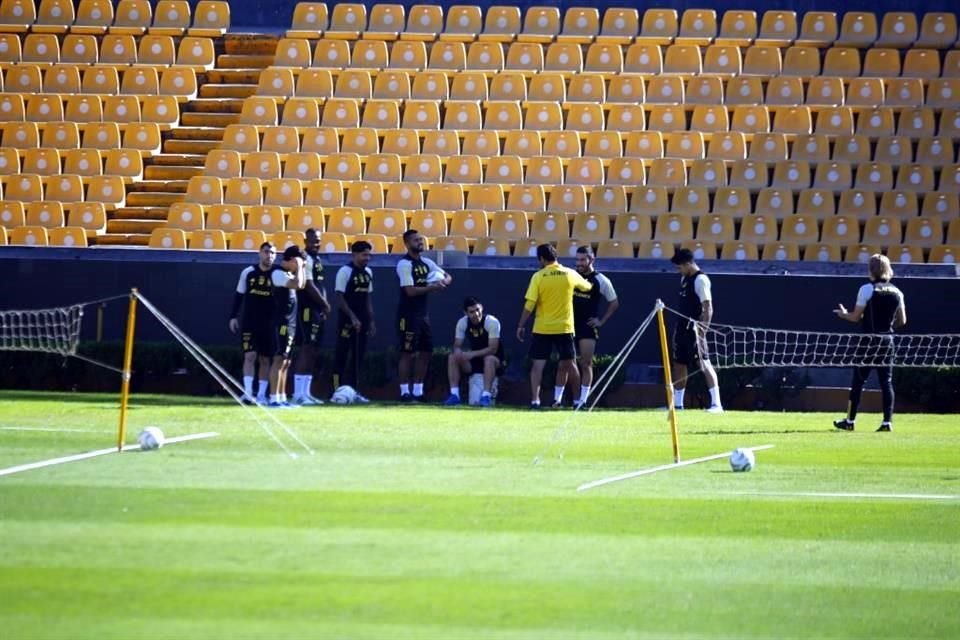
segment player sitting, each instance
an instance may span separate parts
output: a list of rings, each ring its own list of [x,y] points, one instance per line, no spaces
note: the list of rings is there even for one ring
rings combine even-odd
[[[475,297],[467,297],[463,304],[464,316],[456,324],[453,350],[448,357],[448,376],[450,387],[450,395],[444,403],[447,407],[461,404],[460,389],[461,373],[466,373],[470,376],[468,401],[470,405],[491,406],[497,387],[497,378],[502,372],[504,364],[503,346],[500,337],[501,325],[497,318],[484,312],[483,304]],[[463,350],[465,341],[468,350]]]

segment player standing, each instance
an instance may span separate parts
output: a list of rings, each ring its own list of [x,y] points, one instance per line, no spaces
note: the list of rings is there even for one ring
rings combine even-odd
[[[243,357],[243,378],[244,394],[241,401],[247,404],[255,404],[253,383],[258,361],[260,374],[260,388],[255,400],[265,404],[269,377],[270,359],[273,355],[274,343],[271,325],[273,311],[271,274],[276,256],[276,249],[272,243],[264,242],[259,248],[258,263],[242,270],[236,289],[229,324],[230,331],[235,334],[240,332]]]
[[[452,277],[441,269],[431,260],[422,256],[425,246],[424,237],[416,230],[410,229],[403,234],[403,240],[408,252],[398,262],[396,269],[401,289],[397,312],[400,349],[398,372],[400,383],[401,400],[405,402],[423,401],[423,386],[433,349],[432,334],[427,308],[427,296],[431,293],[444,290],[452,281]],[[428,283],[428,276],[432,273],[442,274],[437,282]],[[413,370],[411,387],[411,365]]]
[[[324,285],[323,265],[319,255],[320,240],[317,231],[311,228],[306,231],[305,238],[306,255],[304,262],[306,284],[304,288],[297,291],[299,313],[296,342],[299,347],[295,365],[293,403],[306,406],[324,403],[312,395],[311,390],[319,347],[322,340],[324,321],[330,311],[330,306],[327,300]]]
[[[363,403],[369,402],[359,392],[360,368],[366,353],[368,337],[374,337],[376,332],[372,303],[373,283],[373,272],[368,266],[373,246],[368,242],[361,240],[351,244],[351,263],[341,267],[336,274],[335,287],[335,303],[338,311],[337,336],[334,359],[333,386],[335,390],[344,383],[350,384],[358,391],[357,401]],[[352,352],[353,358],[352,377],[346,377],[348,357]]]
[[[697,337],[697,321],[706,328],[712,320],[714,310],[712,296],[710,278],[697,267],[692,250],[680,248],[671,259],[681,275],[681,282],[679,298],[679,311],[683,316],[673,330],[673,356],[675,376],[674,391],[674,405],[678,410],[683,408],[684,397],[688,369],[700,368],[704,374],[712,403],[707,411],[711,413],[722,413],[723,409],[720,397],[717,374],[709,359],[705,342]]]
[[[848,311],[841,303],[833,312],[840,318],[860,325],[864,334],[876,334],[866,340],[860,355],[865,359],[864,366],[855,367],[849,395],[848,413],[846,417],[833,423],[836,428],[847,431],[853,431],[865,381],[872,370],[876,370],[882,396],[883,421],[877,431],[888,432],[892,430],[892,416],[894,400],[893,373],[893,333],[895,328],[900,328],[906,325],[906,312],[904,294],[890,282],[894,274],[889,259],[881,254],[875,254],[868,260],[869,282],[859,289],[854,310]]]
[[[575,339],[577,348],[579,371],[581,380],[580,395],[577,405],[582,407],[587,401],[593,381],[593,359],[599,334],[599,328],[603,326],[617,310],[620,304],[615,290],[609,278],[595,270],[595,256],[590,245],[577,247],[576,258],[576,269],[593,287],[588,293],[574,289],[573,305],[575,325]],[[602,317],[598,316],[601,300],[606,300],[606,307]]]
[[[564,389],[569,379],[575,388],[579,385],[579,373],[575,362],[573,296],[574,290],[589,291],[594,286],[575,271],[558,264],[556,249],[547,243],[537,247],[537,256],[541,268],[532,276],[525,295],[525,304],[517,327],[516,336],[519,341],[524,342],[526,330],[525,326],[531,315],[535,313],[530,352],[532,363],[530,375],[531,391],[531,409],[540,409],[540,390],[544,367],[553,350],[558,351],[559,361],[554,394],[554,407],[561,406]]]
[[[271,274],[273,312],[271,329],[274,341],[270,371],[270,396],[269,407],[290,407],[286,400],[287,377],[289,369],[291,353],[297,328],[297,290],[303,289],[306,283],[303,251],[294,244],[284,251],[281,262],[273,266]]]
[[[501,371],[504,363],[504,351],[501,339],[501,322],[494,316],[486,313],[481,302],[476,297],[467,297],[463,303],[464,316],[456,323],[453,349],[448,358],[448,379],[450,387],[450,395],[444,403],[447,407],[461,404],[460,391],[461,371],[471,376],[480,374],[483,378],[483,387],[478,400],[478,404],[483,407],[490,407],[492,400],[492,388],[494,380]],[[462,350],[465,342],[468,347],[467,351]]]

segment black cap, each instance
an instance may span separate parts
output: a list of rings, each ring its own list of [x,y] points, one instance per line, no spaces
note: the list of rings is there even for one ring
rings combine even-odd
[[[291,245],[284,250],[282,258],[284,260],[288,260],[294,258],[298,258],[305,259],[305,255],[300,247],[296,245]]]
[[[694,262],[694,254],[690,249],[684,248],[680,248],[670,260],[675,265],[679,265],[688,264]]]

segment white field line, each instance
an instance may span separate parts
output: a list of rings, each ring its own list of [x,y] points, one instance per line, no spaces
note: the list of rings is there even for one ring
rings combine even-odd
[[[103,449],[30,463],[0,469],[0,476],[5,476],[27,471],[73,462],[79,461],[110,454],[118,452],[116,446]],[[165,444],[173,444],[215,437],[220,434],[215,432],[201,433],[175,437],[166,439]],[[139,450],[139,444],[128,444],[123,446],[123,451]]]
[[[905,500],[960,500],[960,495],[938,494],[896,493],[837,492],[791,492],[769,491],[757,491],[755,492],[724,492],[730,495],[765,497],[801,497],[847,499],[872,499]]]
[[[653,474],[662,471],[674,469],[723,458],[728,457],[731,452],[725,452],[702,457],[640,470],[593,481],[581,485],[576,489],[579,492],[617,482]],[[776,445],[762,445],[748,448],[753,451],[758,451],[772,448]]]
[[[68,433],[91,434],[115,433],[115,430],[103,429],[104,430],[81,429],[59,428],[37,427],[20,427],[15,426],[11,427],[0,427],[0,431],[33,432]]]

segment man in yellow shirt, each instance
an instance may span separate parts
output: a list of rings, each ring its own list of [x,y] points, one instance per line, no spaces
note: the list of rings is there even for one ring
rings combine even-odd
[[[537,247],[537,255],[541,268],[531,278],[525,297],[525,303],[516,333],[518,340],[523,342],[526,334],[526,324],[531,314],[535,313],[530,352],[532,363],[530,375],[531,389],[531,409],[540,409],[540,390],[545,363],[555,348],[558,353],[559,360],[553,407],[561,407],[563,394],[568,379],[572,378],[574,389],[579,387],[579,372],[575,362],[573,295],[574,290],[590,291],[593,285],[574,270],[564,267],[557,262],[557,253],[553,246],[544,244]]]

